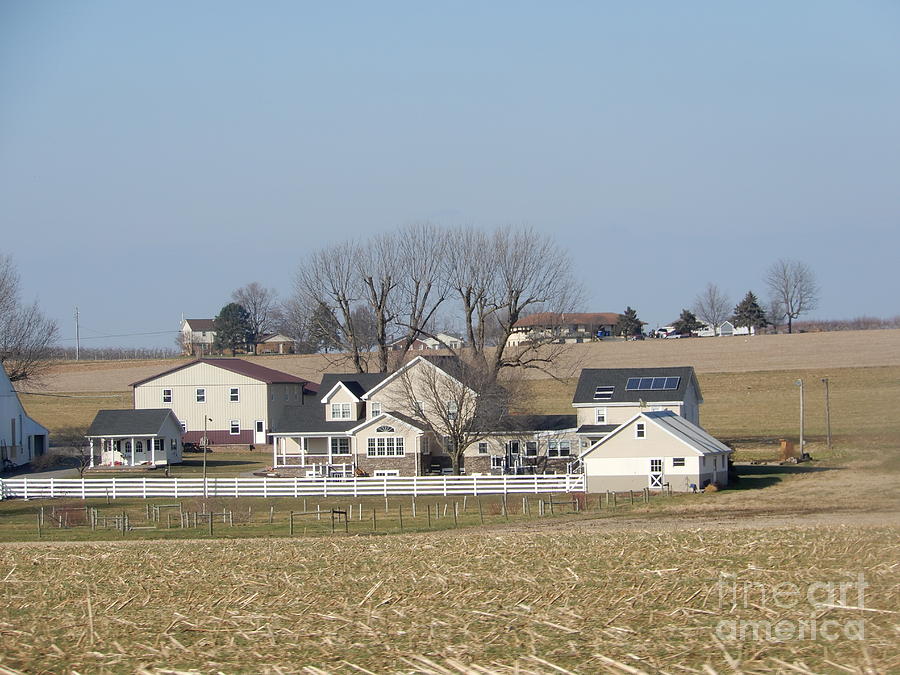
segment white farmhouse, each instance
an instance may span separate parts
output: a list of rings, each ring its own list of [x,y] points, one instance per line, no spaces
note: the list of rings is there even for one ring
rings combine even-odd
[[[29,463],[33,459],[45,453],[48,447],[48,430],[26,414],[18,395],[4,369],[0,365],[0,462],[2,470]]]

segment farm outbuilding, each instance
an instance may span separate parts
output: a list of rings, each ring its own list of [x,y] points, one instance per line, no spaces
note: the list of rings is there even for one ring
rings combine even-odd
[[[724,487],[728,481],[728,463],[732,450],[690,421],[670,411],[640,412],[582,453],[587,492],[596,492],[669,488],[673,491],[685,492],[703,488],[711,482]]]
[[[49,433],[47,429],[27,415],[16,391],[1,364],[0,366],[0,465],[0,469],[4,470],[29,463],[35,458],[45,453],[48,447],[48,439]]]

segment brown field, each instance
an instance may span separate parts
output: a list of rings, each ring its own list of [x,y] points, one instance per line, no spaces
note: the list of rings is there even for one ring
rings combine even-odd
[[[900,366],[900,329],[853,331],[744,337],[667,340],[648,340],[641,342],[608,341],[571,346],[558,368],[560,377],[573,376],[583,367],[614,367],[692,365],[698,373],[841,368],[884,366]],[[185,358],[153,361],[80,362],[63,362],[53,368],[41,392],[103,392],[128,390],[132,383],[184,363]],[[351,369],[339,362],[336,355],[274,355],[245,358],[318,383],[323,372],[346,372]],[[544,377],[540,372],[534,372],[531,377]]]

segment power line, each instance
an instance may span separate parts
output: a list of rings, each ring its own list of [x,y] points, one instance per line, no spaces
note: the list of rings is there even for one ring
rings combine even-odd
[[[167,331],[147,332],[143,332],[124,334],[105,335],[84,337],[85,336],[79,337],[82,341],[87,340],[126,337],[139,336],[176,334],[181,332],[177,330],[169,330]],[[60,341],[73,341],[78,338],[61,338]]]

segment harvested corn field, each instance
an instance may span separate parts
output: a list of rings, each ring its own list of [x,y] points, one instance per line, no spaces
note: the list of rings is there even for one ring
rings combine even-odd
[[[888,672],[900,666],[895,629],[900,596],[895,571],[900,540],[895,529],[790,528],[763,531],[647,533],[457,533],[355,538],[326,543],[318,540],[187,541],[5,546],[0,551],[0,567],[5,587],[0,614],[5,641],[1,665],[13,672],[384,673],[495,673],[698,672]]]

